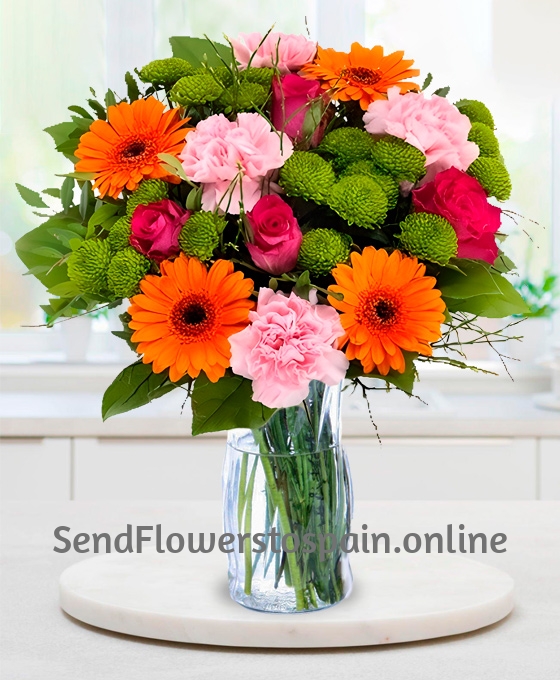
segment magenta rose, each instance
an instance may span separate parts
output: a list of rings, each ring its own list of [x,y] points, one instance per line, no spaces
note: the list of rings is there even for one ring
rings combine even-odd
[[[318,107],[311,108],[310,102],[320,96],[323,91],[318,81],[312,81],[295,74],[287,74],[279,77],[274,77],[272,87],[272,97],[271,120],[273,125],[277,130],[285,132],[291,140],[297,143],[306,139],[311,135],[308,146],[315,147],[319,144],[324,135],[327,119],[324,114],[325,101]]]
[[[180,251],[178,239],[181,229],[190,216],[190,212],[184,209],[174,202],[168,199],[164,199],[158,202],[145,205],[139,205],[134,211],[131,222],[131,231],[130,244],[139,252],[149,258],[158,262],[178,255]]]
[[[501,225],[501,209],[489,203],[485,191],[477,180],[464,172],[453,167],[437,174],[433,180],[412,192],[414,208],[419,212],[426,212],[442,216],[450,222],[455,230],[458,240],[458,257],[463,258],[483,260],[491,264],[495,262],[498,252],[495,236]]]
[[[290,206],[277,195],[269,195],[261,197],[252,210],[246,215],[252,231],[253,242],[246,244],[253,261],[257,266],[273,275],[278,275],[289,271],[295,267],[302,239],[302,232]]]

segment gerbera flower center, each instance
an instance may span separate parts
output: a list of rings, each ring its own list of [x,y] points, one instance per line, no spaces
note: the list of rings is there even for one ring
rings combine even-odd
[[[123,150],[122,155],[126,158],[130,158],[139,156],[143,154],[146,149],[146,145],[144,141],[138,140],[132,142]]]
[[[361,85],[374,85],[382,79],[382,75],[376,70],[365,67],[350,67],[342,69],[341,76],[349,81]]]
[[[377,290],[365,291],[360,297],[362,303],[357,311],[357,320],[361,323],[368,327],[369,331],[385,331],[394,326],[399,322],[401,314],[401,301],[396,290],[380,289]]]
[[[172,332],[184,343],[196,342],[208,340],[214,335],[217,325],[217,307],[205,293],[188,293],[182,298],[176,302],[169,316],[169,322]]]

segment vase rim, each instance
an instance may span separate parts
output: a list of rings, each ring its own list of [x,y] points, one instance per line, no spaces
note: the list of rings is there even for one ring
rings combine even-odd
[[[317,455],[317,454],[340,450],[342,449],[341,444],[335,444],[311,450],[284,452],[280,453],[274,452],[265,452],[250,450],[237,446],[234,442],[228,442],[228,446],[239,453],[257,456],[262,456],[278,458],[283,458],[301,456]]]

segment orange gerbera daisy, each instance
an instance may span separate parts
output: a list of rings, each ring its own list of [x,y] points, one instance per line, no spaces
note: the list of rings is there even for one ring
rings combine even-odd
[[[144,178],[158,178],[177,184],[181,179],[168,173],[162,166],[157,154],[164,153],[177,156],[184,146],[186,133],[190,130],[184,128],[189,119],[181,119],[179,109],[174,109],[164,112],[164,104],[154,97],[148,97],[129,104],[125,102],[108,107],[108,121],[97,120],[92,123],[88,132],[81,136],[75,155],[81,160],[74,166],[77,172],[93,173],[95,177],[94,188],[98,189],[101,198],[107,195],[117,199],[123,189],[134,190]]]
[[[308,78],[321,81],[324,89],[332,90],[331,95],[333,99],[344,101],[359,100],[362,109],[366,110],[371,102],[386,97],[387,90],[396,85],[403,94],[409,91],[419,89],[418,84],[401,82],[405,79],[418,76],[421,71],[409,68],[415,61],[403,59],[404,52],[400,51],[384,56],[383,49],[380,45],[368,50],[356,42],[351,45],[350,53],[339,52],[331,48],[325,49],[318,47],[318,53],[315,61],[303,67],[303,74]]]
[[[425,275],[425,266],[413,257],[408,257],[395,250],[390,256],[385,250],[367,246],[361,254],[355,252],[351,254],[351,266],[339,264],[331,271],[338,285],[329,286],[329,291],[343,294],[343,301],[329,297],[330,304],[341,312],[341,322],[345,332],[341,342],[346,345],[346,355],[350,360],[359,359],[366,374],[376,370],[382,375],[387,375],[391,368],[401,373],[405,370],[404,350],[429,356],[433,353],[430,344],[440,339],[445,307],[439,290],[433,289],[437,279]]]
[[[143,355],[143,363],[152,363],[153,372],[160,373],[168,368],[170,381],[176,382],[186,374],[195,379],[202,369],[213,383],[222,377],[230,363],[231,351],[228,337],[248,326],[248,314],[255,304],[248,299],[253,290],[253,281],[243,276],[242,272],[234,272],[233,264],[225,260],[217,260],[209,270],[199,260],[181,255],[173,261],[167,260],[161,263],[161,276],[148,275],[139,283],[142,293],[133,297],[128,311],[132,318],[128,325],[134,330],[132,341],[138,344],[137,351]]]

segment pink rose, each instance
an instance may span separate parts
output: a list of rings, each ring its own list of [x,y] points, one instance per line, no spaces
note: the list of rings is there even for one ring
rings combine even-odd
[[[289,139],[280,140],[280,136],[259,113],[240,113],[235,121],[229,121],[223,114],[213,115],[199,122],[194,130],[188,134],[185,146],[179,157],[188,178],[203,186],[202,205],[204,210],[213,211],[218,207],[225,212],[239,215],[242,198],[245,211],[251,210],[263,194],[269,192],[271,176],[274,170],[280,168],[293,151],[293,145]]]
[[[443,97],[434,95],[426,99],[422,93],[408,93],[401,95],[398,87],[388,89],[388,99],[372,102],[363,117],[366,130],[374,135],[388,134],[402,139],[426,154],[426,175],[421,181],[421,185],[431,181],[437,173],[452,167],[465,171],[479,155],[479,147],[474,143],[467,140],[471,125],[470,120]]]
[[[251,212],[247,213],[247,218],[251,227],[254,242],[246,244],[254,264],[275,276],[289,271],[295,267],[302,239],[302,232],[290,206],[278,196],[274,195],[261,197]]]
[[[164,199],[159,202],[137,206],[132,215],[130,244],[140,253],[158,262],[178,255],[180,251],[178,239],[181,229],[190,216],[190,212],[184,209],[174,202],[168,199]]]
[[[501,223],[501,209],[488,203],[485,191],[476,179],[455,168],[451,168],[443,172],[438,173],[433,181],[412,192],[415,211],[437,214],[448,220],[454,228],[458,239],[458,257],[463,258],[483,260],[493,265],[498,255],[498,249],[494,235],[499,230]]]
[[[240,34],[237,40],[231,39],[235,57],[242,68],[247,68],[250,62],[251,67],[261,68],[266,67],[270,68],[275,67],[282,73],[296,72],[309,62],[314,60],[317,50],[317,44],[304,36],[277,32],[270,32],[263,42],[263,37],[260,33]]]
[[[231,364],[232,371],[253,381],[253,399],[271,408],[285,408],[299,404],[309,393],[310,380],[319,380],[328,385],[336,385],[344,378],[350,363],[343,352],[335,348],[338,340],[344,333],[338,312],[328,305],[318,305],[316,292],[312,289],[309,302],[292,293],[288,296],[267,288],[260,288],[256,311],[249,313],[250,325],[229,338],[232,353]]]
[[[327,95],[324,99],[317,99],[323,91],[318,81],[311,81],[292,73],[273,78],[272,89],[272,97],[271,120],[273,125],[277,130],[285,132],[292,141],[297,143],[308,139],[310,147],[316,147],[323,137],[327,121],[323,111],[329,100]]]

